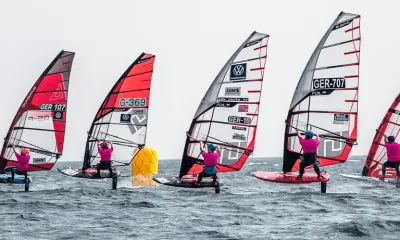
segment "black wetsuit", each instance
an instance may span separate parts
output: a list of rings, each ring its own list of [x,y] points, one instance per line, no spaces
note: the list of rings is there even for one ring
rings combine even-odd
[[[9,172],[11,173],[11,177],[10,181],[13,182],[14,182],[14,180],[15,174],[20,175],[24,175],[26,180],[28,173],[27,171],[23,171],[19,170],[17,167],[10,167],[5,169],[5,172]]]
[[[198,175],[197,184],[201,184],[199,183],[201,182],[203,177],[212,177],[213,179],[213,184],[215,184],[217,180],[217,174],[208,174],[203,171]]]
[[[100,176],[101,176],[100,174],[100,170],[106,170],[108,169],[110,173],[110,177],[114,176],[113,175],[112,166],[111,168],[112,162],[110,161],[100,161],[99,165],[98,163],[97,166],[97,175]]]
[[[400,170],[399,172],[400,161],[396,162],[391,162],[387,161],[383,164],[382,169],[382,176],[385,176],[386,172],[386,168],[388,167],[391,168],[395,168],[397,175],[397,177],[400,177]]]
[[[320,176],[319,161],[317,160],[317,156],[316,152],[312,153],[305,153],[303,158],[300,163],[299,177],[300,179],[303,175],[305,171],[304,168],[310,165],[313,165],[314,170],[317,174],[319,178]]]

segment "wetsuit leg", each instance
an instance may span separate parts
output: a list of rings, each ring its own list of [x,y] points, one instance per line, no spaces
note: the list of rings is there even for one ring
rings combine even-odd
[[[213,180],[213,184],[215,184],[217,180],[217,175],[215,174],[212,175]]]
[[[10,169],[11,171],[11,182],[14,182],[15,175],[17,171],[17,169],[18,168],[14,167]]]
[[[400,163],[398,164],[394,164],[394,167],[396,171],[397,177],[400,177],[400,173],[399,168]]]
[[[300,162],[300,166],[299,169],[300,167],[299,172],[299,178],[303,178],[302,177],[305,171],[304,168],[305,170],[306,165],[304,161],[304,160]]]
[[[317,173],[319,179],[321,177],[320,172],[319,166],[317,161],[313,163],[313,167],[315,172]]]
[[[382,177],[385,177],[386,172],[386,168],[389,162],[387,160],[382,166]]]
[[[108,163],[108,168],[110,173],[110,177],[113,177],[113,170],[111,166],[111,162]]]
[[[201,182],[203,177],[204,177],[207,175],[203,172],[201,172],[198,176],[197,182],[195,183],[200,184]]]
[[[98,163],[96,167],[97,169],[97,175],[100,176],[100,172],[101,168],[100,170],[101,166],[100,167],[101,163]]]

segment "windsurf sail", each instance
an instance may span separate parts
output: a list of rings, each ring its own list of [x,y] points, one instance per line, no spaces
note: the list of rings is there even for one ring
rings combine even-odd
[[[358,98],[361,35],[360,30],[360,15],[341,12],[320,41],[308,62],[301,76],[291,102],[286,121],[284,144],[283,173],[298,170],[300,157],[303,153],[297,137],[297,131],[311,130],[321,136],[321,142],[317,154],[321,166],[325,166],[342,163],[346,161],[353,145],[357,140]]]
[[[83,168],[89,168],[100,161],[100,156],[98,152],[98,142],[103,140],[111,142],[114,149],[112,158],[114,166],[123,165],[129,165],[133,159],[133,150],[140,148],[145,145],[146,139],[150,94],[151,81],[153,72],[153,67],[155,56],[147,53],[142,53],[123,74],[115,84],[104,100],[96,114],[89,131],[85,149],[85,154]]]
[[[381,172],[382,164],[387,160],[385,144],[384,135],[389,136],[393,136],[398,137],[400,132],[400,93],[399,93],[387,111],[376,133],[370,148],[363,170],[362,175],[364,176],[375,177],[377,178],[381,176]],[[385,178],[398,178],[395,170],[387,167],[386,174]]]
[[[63,152],[67,113],[68,94],[71,69],[75,53],[66,51],[61,51],[46,69],[35,83],[28,93],[18,110],[12,122],[8,132],[5,138],[0,158],[0,171],[7,167],[15,166],[17,160],[11,146],[12,143],[17,147],[26,147],[30,149],[30,164],[29,171],[51,170],[55,163],[59,159]]]
[[[254,149],[255,144],[261,93],[265,67],[267,56],[267,47],[269,35],[263,33],[253,32],[244,42],[231,57],[221,70],[211,85],[201,102],[192,121],[185,144],[180,172],[180,177],[189,174],[198,173],[202,171],[202,167],[203,159],[200,152],[199,145],[200,140],[220,146],[222,151],[218,166],[218,172],[227,172],[240,170],[247,159]]]

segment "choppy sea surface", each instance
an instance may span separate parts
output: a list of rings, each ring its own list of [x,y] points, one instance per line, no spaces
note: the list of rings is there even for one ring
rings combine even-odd
[[[111,180],[93,180],[68,177],[57,172],[56,168],[49,172],[31,172],[33,180],[30,192],[24,192],[22,185],[0,184],[0,239],[197,239],[372,239],[400,239],[400,188],[380,182],[359,181],[342,177],[338,173],[360,174],[364,159],[360,157],[353,157],[344,164],[324,168],[331,175],[326,194],[320,194],[320,184],[291,185],[271,183],[258,180],[251,173],[258,170],[281,171],[281,159],[250,159],[240,172],[219,174],[224,182],[220,194],[215,194],[213,189],[191,189],[177,188],[160,185],[155,187],[132,187],[130,176],[121,178],[117,190],[111,190]],[[179,171],[180,160],[161,160],[159,164],[159,173],[175,175]],[[56,164],[59,168],[80,167],[79,163],[64,163]],[[121,169],[123,175],[130,175],[130,167]]]

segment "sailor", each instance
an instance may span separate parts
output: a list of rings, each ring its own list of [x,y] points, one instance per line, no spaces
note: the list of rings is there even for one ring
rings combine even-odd
[[[387,137],[385,136],[384,138],[387,155],[387,161],[383,164],[382,169],[382,175],[379,179],[383,180],[385,179],[386,169],[387,167],[394,168],[395,168],[397,175],[397,181],[399,184],[400,171],[399,173],[400,157],[400,144],[399,144],[395,142],[395,138],[396,137],[392,136]]]
[[[100,155],[100,162],[101,163],[97,164],[97,177],[101,177],[100,170],[107,170],[107,168],[110,172],[110,177],[112,177],[112,166],[111,168],[112,163],[111,159],[113,150],[113,146],[112,146],[111,142],[101,141],[103,142],[99,142],[98,148],[98,152]],[[109,146],[110,144],[110,148]]]
[[[320,143],[318,134],[315,134],[316,138],[314,139],[313,140],[314,134],[314,133],[310,131],[306,131],[305,134],[305,138],[302,137],[298,131],[297,133],[300,144],[302,147],[304,154],[304,155],[300,163],[299,177],[298,175],[297,179],[300,180],[305,172],[304,168],[310,165],[313,165],[314,169],[318,176],[318,178],[321,178],[319,166],[318,167],[319,162],[317,159],[317,153],[318,147]]]
[[[198,176],[198,178],[196,184],[200,184],[200,181],[201,183],[203,177],[212,177],[213,179],[213,184],[215,184],[217,180],[217,170],[216,165],[217,167],[218,160],[220,157],[220,149],[214,145],[212,144],[208,144],[207,147],[207,151],[206,152],[205,145],[201,140],[200,142],[200,150],[204,160],[204,166],[203,170]]]
[[[13,182],[14,182],[15,173],[16,174],[21,175],[25,175],[25,178],[27,178],[27,173],[29,166],[30,157],[28,148],[22,148],[20,151],[20,153],[18,153],[14,145],[12,145],[13,150],[17,159],[16,167],[11,167],[6,169],[7,172],[11,172],[11,179],[8,181]]]

